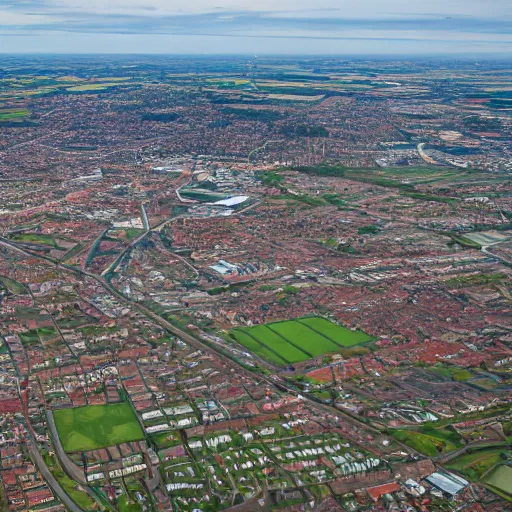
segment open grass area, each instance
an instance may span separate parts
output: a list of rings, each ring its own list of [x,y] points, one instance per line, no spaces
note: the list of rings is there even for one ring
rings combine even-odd
[[[17,110],[15,109],[8,109],[4,110],[0,110],[0,121],[7,121],[11,120],[20,119],[27,117],[30,113],[28,110],[24,109]]]
[[[402,429],[393,431],[392,434],[395,438],[423,454],[430,457],[434,457],[440,454],[453,451],[460,447],[462,443],[459,435],[455,432],[447,429],[439,428],[434,428],[426,424],[416,430],[412,430]]]
[[[37,233],[21,233],[12,236],[11,239],[16,242],[37,244],[46,245],[53,247],[57,247],[57,243],[53,237],[49,235]]]
[[[103,82],[101,83],[91,83],[73,86],[66,89],[66,91],[71,92],[88,92],[103,91],[111,87],[115,87],[121,84],[115,82],[113,83]]]
[[[432,369],[433,372],[445,378],[450,379],[461,382],[462,381],[466,381],[473,378],[475,375],[467,369],[454,366],[450,366],[441,364],[436,364]]]
[[[491,449],[479,450],[472,453],[467,453],[455,459],[448,463],[447,467],[458,471],[473,481],[477,481],[491,468],[512,455],[511,451],[504,448],[489,448]]]
[[[134,411],[128,401],[114,404],[89,406],[55,410],[54,417],[59,436],[66,452],[87,451],[131,441],[143,439],[144,435]]]
[[[23,284],[10,278],[4,276],[0,276],[0,285],[4,286],[10,293],[17,295],[28,294],[28,288]]]
[[[286,338],[280,335],[279,331],[272,329],[266,325],[260,325],[252,328],[248,331],[248,335],[253,337],[260,343],[272,350],[276,352],[287,361],[294,362],[305,359],[313,357],[308,353],[300,349],[296,343],[295,345],[289,343]]]
[[[277,352],[273,352],[260,343],[257,339],[244,332],[240,330],[233,330],[232,333],[238,342],[242,344],[246,348],[252,352],[265,359],[271,362],[278,364],[284,364],[288,362],[286,360],[279,356]]]
[[[502,492],[510,498],[512,498],[512,467],[504,465],[501,465],[490,475],[485,479],[485,483]]]
[[[336,324],[320,317],[312,317],[300,319],[297,321],[320,333],[336,343],[345,347],[349,347],[375,340],[373,337],[362,331],[353,331],[345,327]]]
[[[231,331],[231,335],[240,343],[248,349],[263,358],[277,364],[291,364],[307,360],[325,354],[337,352],[344,348],[353,346],[372,341],[373,337],[361,331],[354,331],[338,325],[324,318],[316,317],[309,317],[300,319],[278,322],[246,328],[236,328]]]
[[[49,453],[45,453],[44,458],[45,462],[52,474],[63,488],[66,493],[73,501],[77,505],[83,510],[93,511],[94,510],[98,510],[98,507],[94,500],[84,491],[79,488],[78,484],[68,477],[57,462],[55,455]]]
[[[180,195],[188,199],[191,199],[199,201],[209,202],[213,202],[226,199],[228,196],[225,194],[214,192],[207,190],[192,188],[185,188],[180,190]]]
[[[298,322],[284,322],[267,325],[267,328],[280,335],[291,343],[301,347],[303,351],[312,356],[316,356],[331,352],[335,352],[338,346],[324,336]]]
[[[40,341],[39,335],[37,330],[31,330],[21,333],[19,333],[19,336],[20,340],[25,347],[28,347],[35,344],[38,344]]]
[[[133,228],[129,228],[125,230],[127,240],[131,241],[132,240],[138,237],[144,233],[144,229]]]
[[[479,273],[466,276],[461,276],[450,278],[445,281],[445,286],[448,288],[462,288],[474,286],[499,284],[503,280],[507,279],[507,275],[503,273]]]
[[[132,499],[127,497],[126,495],[122,495],[119,499],[117,505],[120,512],[139,512],[143,510],[142,506]]]

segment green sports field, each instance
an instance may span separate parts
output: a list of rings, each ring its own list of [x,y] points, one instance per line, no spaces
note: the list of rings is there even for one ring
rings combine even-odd
[[[86,406],[77,408],[59,409],[53,412],[55,422],[60,439],[66,452],[88,451],[131,441],[143,439],[144,435],[134,411],[128,402],[114,404]]]
[[[307,360],[325,354],[337,352],[341,349],[372,341],[373,337],[361,331],[354,331],[336,324],[324,318],[318,317],[307,317],[293,320],[277,322],[245,328],[235,328],[230,332],[238,342],[251,351],[263,358],[277,364],[291,364]]]

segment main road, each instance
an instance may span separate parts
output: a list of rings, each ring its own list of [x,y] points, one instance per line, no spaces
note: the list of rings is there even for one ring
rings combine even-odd
[[[35,257],[49,262],[62,270],[95,280],[98,284],[121,302],[136,310],[162,327],[195,348],[214,354],[228,365],[247,376],[254,378],[255,374],[248,370],[241,364],[227,356],[224,352],[200,339],[180,329],[144,306],[128,298],[118,290],[107,282],[103,277],[81,269],[58,262],[49,257],[23,249],[0,236],[0,244],[30,257]],[[349,414],[337,408],[325,404],[299,392],[280,379],[273,379],[258,373],[258,378],[266,382],[269,386],[274,387],[301,399],[328,414],[342,416],[348,421],[359,425],[378,434],[379,430]]]
[[[62,270],[80,275],[94,280],[104,289],[114,296],[121,302],[136,310],[162,327],[195,348],[215,355],[229,366],[241,373],[252,378],[256,375],[215,347],[196,337],[180,329],[144,306],[128,298],[110,284],[102,277],[75,267],[69,266],[56,261],[49,257],[31,252],[21,248],[0,236],[0,244],[30,257],[34,257],[46,260]],[[350,424],[356,425],[376,435],[382,434],[380,430],[360,420],[355,416],[333,406],[325,404],[310,396],[301,393],[279,378],[273,379],[259,373],[257,377],[271,386],[302,400],[318,410],[328,415],[342,417]],[[408,451],[414,453],[418,457],[424,457],[421,453],[396,440],[394,441]]]
[[[60,485],[51,472],[44,461],[35,443],[31,438],[27,438],[27,446],[30,455],[35,464],[49,486],[70,512],[83,512],[71,499]]]

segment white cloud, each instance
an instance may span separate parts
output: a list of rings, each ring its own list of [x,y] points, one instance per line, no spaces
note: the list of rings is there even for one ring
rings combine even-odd
[[[0,9],[0,26],[22,26],[29,25],[50,24],[62,22],[64,20],[61,16],[41,14],[29,14],[10,10]]]
[[[38,38],[50,46],[58,40],[74,41],[77,46],[87,39],[87,47],[109,36],[118,44],[129,42],[122,50],[143,48],[146,52],[163,51],[161,40],[172,42],[186,37],[187,45],[182,47],[182,52],[205,45],[203,51],[224,51],[275,52],[293,50],[301,54],[319,48],[328,53],[353,48],[378,53],[386,47],[388,52],[400,48],[406,53],[411,50],[434,51],[456,47],[462,51],[494,46],[493,50],[505,51],[508,47],[512,55],[512,0],[314,0],[169,0],[0,0],[0,52],[11,46],[18,47],[22,38],[29,39],[22,29],[46,34]],[[30,37],[30,44],[36,52],[41,49],[35,37]],[[308,43],[296,44],[301,38],[308,38]],[[69,42],[68,51],[73,51],[74,45]]]
[[[476,17],[512,16],[512,2],[505,0],[426,0],[317,0],[313,3],[309,0],[147,0],[46,0],[45,5],[53,11],[104,14],[113,14],[147,16],[208,13],[221,11],[238,12],[262,12],[273,13],[277,16],[315,17],[334,16],[348,19],[365,18],[371,19],[393,15],[408,16],[435,14],[443,16],[457,16],[468,15]]]

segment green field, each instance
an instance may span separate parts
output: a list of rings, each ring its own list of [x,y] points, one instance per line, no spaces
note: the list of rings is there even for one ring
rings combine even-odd
[[[28,110],[24,109],[17,110],[15,109],[9,109],[5,110],[0,110],[0,121],[6,121],[10,120],[23,118],[27,117],[30,113]]]
[[[10,293],[18,295],[25,294],[29,294],[28,290],[25,285],[14,280],[4,276],[0,276],[0,285],[4,286]]]
[[[414,430],[398,429],[393,431],[392,434],[395,438],[423,454],[430,457],[434,457],[442,453],[452,452],[462,445],[460,437],[456,432],[442,428],[434,428],[426,424],[421,426],[418,430]]]
[[[94,500],[84,491],[80,487],[77,483],[72,480],[67,476],[59,465],[55,456],[48,453],[44,454],[44,460],[52,474],[63,488],[68,496],[83,510],[93,511],[94,510],[98,510],[98,507]]]
[[[128,402],[114,404],[86,406],[75,408],[54,410],[54,418],[60,439],[66,452],[87,451],[114,445],[121,443],[143,439],[144,435],[134,411]]]
[[[112,87],[116,87],[122,84],[115,82],[111,83],[107,82],[100,83],[90,83],[79,85],[71,86],[73,87],[66,88],[66,91],[71,92],[86,92],[103,91],[108,88]]]
[[[180,191],[180,193],[182,196],[189,199],[193,199],[198,201],[213,202],[226,199],[228,196],[224,194],[201,189],[193,188],[185,188]]]
[[[12,235],[11,239],[16,242],[24,243],[30,243],[46,245],[53,247],[57,247],[57,243],[53,237],[49,235],[37,233],[22,233],[20,234]]]
[[[485,479],[485,483],[489,485],[511,497],[512,497],[512,467],[502,465],[497,468],[490,476]]]
[[[437,364],[432,369],[433,372],[445,378],[450,379],[461,382],[462,381],[466,381],[473,378],[475,375],[468,370],[460,367]]]
[[[334,342],[345,347],[350,347],[371,341],[373,341],[373,337],[362,331],[353,331],[345,327],[340,326],[321,317],[311,317],[309,318],[298,319],[299,322],[320,333]]]
[[[293,320],[278,322],[246,328],[236,328],[231,331],[231,335],[240,343],[248,349],[263,358],[278,364],[289,364],[304,361],[325,354],[337,352],[344,348],[353,346],[372,341],[373,337],[361,331],[353,331],[320,317],[309,317]]]
[[[479,450],[472,453],[467,453],[451,461],[447,465],[447,467],[458,471],[473,481],[477,481],[489,470],[494,466],[498,464],[506,458],[512,455],[510,451],[503,447],[501,448],[492,448],[483,450]]]

